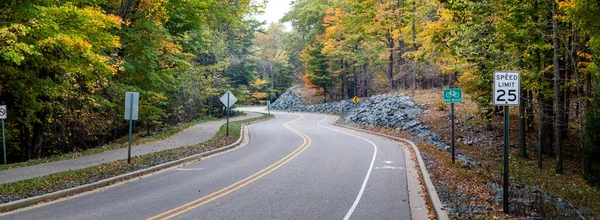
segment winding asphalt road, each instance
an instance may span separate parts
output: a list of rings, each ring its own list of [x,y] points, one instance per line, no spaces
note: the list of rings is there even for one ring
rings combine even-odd
[[[411,219],[408,195],[404,153],[398,143],[330,125],[335,117],[317,114],[277,112],[275,119],[249,125],[250,142],[245,146],[180,167],[156,173],[133,181],[101,189],[71,198],[64,199],[1,215],[0,219],[259,219]]]

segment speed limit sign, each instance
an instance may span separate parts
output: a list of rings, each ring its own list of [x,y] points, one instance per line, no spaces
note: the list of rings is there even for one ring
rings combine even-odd
[[[494,106],[518,106],[520,97],[520,72],[500,71],[496,71],[494,74]]]

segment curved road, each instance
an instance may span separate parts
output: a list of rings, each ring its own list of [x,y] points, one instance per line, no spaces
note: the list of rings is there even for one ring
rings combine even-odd
[[[336,117],[317,114],[276,112],[276,119],[250,125],[250,142],[245,146],[177,168],[164,171],[136,180],[70,198],[44,204],[2,215],[0,219],[411,219],[409,204],[403,149],[398,143],[329,125]]]

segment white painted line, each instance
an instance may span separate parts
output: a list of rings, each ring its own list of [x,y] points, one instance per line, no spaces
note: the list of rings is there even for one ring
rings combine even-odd
[[[184,171],[193,171],[200,170],[204,170],[204,168],[178,168],[175,170]]]
[[[384,166],[382,167],[376,167],[373,169],[403,169],[403,167],[398,167],[388,166]]]
[[[348,220],[350,218],[358,204],[363,194],[371,174],[377,154],[377,146],[371,141],[365,138],[352,134],[342,131],[330,128],[320,125],[320,123],[324,120],[328,118],[328,116],[325,116],[325,118],[317,123],[318,126],[331,130],[341,133],[359,138],[364,140],[368,142],[373,146],[374,150],[373,156],[367,173],[364,180],[360,190],[353,204],[347,213],[344,218],[344,220]]]

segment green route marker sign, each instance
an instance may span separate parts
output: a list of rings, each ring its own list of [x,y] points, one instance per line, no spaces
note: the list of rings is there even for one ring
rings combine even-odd
[[[463,100],[462,89],[460,88],[452,88],[448,89],[444,89],[443,92],[443,99],[444,103],[451,103],[462,102]]]
[[[451,131],[452,137],[451,148],[452,162],[454,165],[455,161],[455,130],[454,107],[454,103],[461,103],[463,100],[462,89],[460,88],[448,88],[443,90],[443,99],[444,103],[451,103]]]

